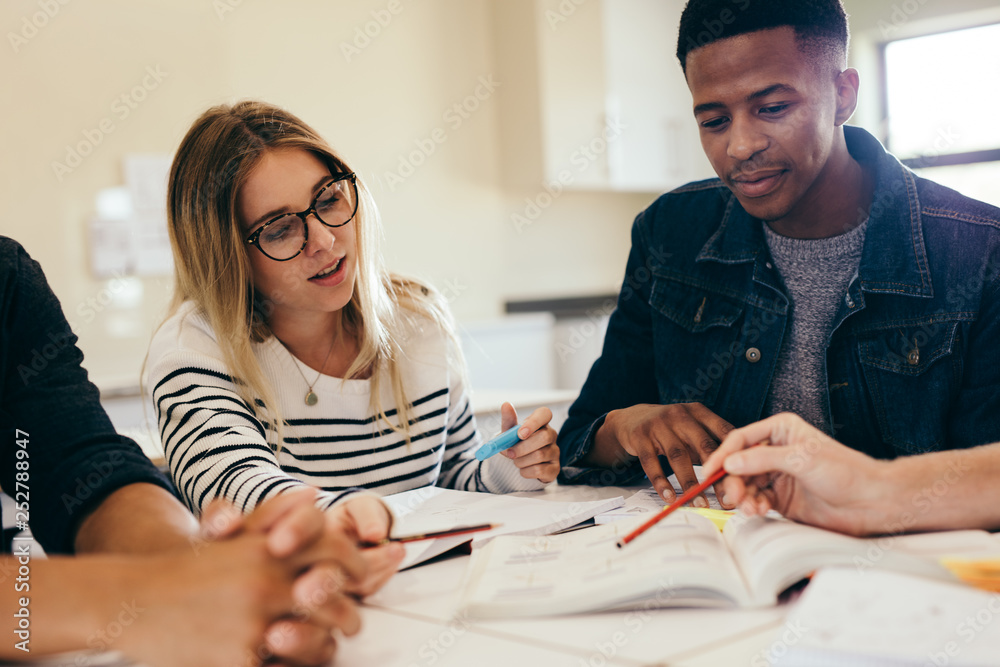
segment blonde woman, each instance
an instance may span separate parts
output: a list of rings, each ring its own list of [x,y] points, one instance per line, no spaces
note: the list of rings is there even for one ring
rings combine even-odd
[[[168,463],[178,490],[196,514],[214,497],[224,496],[246,512],[269,497],[304,483],[322,488],[318,502],[366,541],[385,536],[389,519],[360,488],[387,494],[429,485],[476,491],[501,492],[537,489],[558,476],[559,458],[549,409],[539,409],[523,422],[518,446],[480,463],[473,455],[481,443],[462,378],[461,357],[444,300],[431,287],[387,273],[379,252],[380,222],[374,203],[361,180],[316,132],[292,114],[268,104],[251,101],[208,109],[191,127],[175,156],[169,179],[168,212],[176,272],[176,293],[170,315],[154,336],[147,362],[148,382]],[[502,417],[509,427],[518,419],[508,404]]]

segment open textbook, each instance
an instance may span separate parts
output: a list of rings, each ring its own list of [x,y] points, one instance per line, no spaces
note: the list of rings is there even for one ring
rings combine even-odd
[[[937,562],[941,556],[997,553],[1000,543],[984,531],[959,531],[870,539],[859,539],[778,518],[733,518],[721,533],[709,519],[693,512],[676,512],[620,550],[615,543],[643,521],[629,520],[549,537],[500,537],[473,554],[461,607],[472,616],[487,617],[549,615],[619,609],[683,606],[765,606],[775,604],[781,592],[823,566],[842,564],[862,569],[876,568],[947,580],[952,576]]]
[[[406,544],[406,555],[399,569],[411,567],[470,541],[476,548],[501,535],[518,535],[535,536],[552,534],[586,521],[601,513],[621,506],[624,500],[621,496],[602,500],[579,502],[563,502],[485,493],[470,492],[431,487],[424,487],[384,497],[384,501],[392,508],[396,518],[392,531],[392,536],[425,533],[463,526],[488,523],[500,523],[500,527],[492,530]]]

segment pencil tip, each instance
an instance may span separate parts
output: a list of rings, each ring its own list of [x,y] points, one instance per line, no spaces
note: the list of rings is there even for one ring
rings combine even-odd
[[[617,541],[616,544],[617,548],[621,549],[624,545],[622,541]]]

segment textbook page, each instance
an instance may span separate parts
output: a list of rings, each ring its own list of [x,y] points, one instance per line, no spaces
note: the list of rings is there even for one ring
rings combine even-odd
[[[631,608],[638,606],[741,606],[751,604],[749,592],[724,543],[720,532],[710,520],[694,513],[676,513],[661,521],[622,550],[615,544],[643,521],[624,521],[566,534],[534,538],[505,537],[474,553],[469,569],[462,606],[471,615],[483,617],[536,616]]]
[[[886,571],[859,572],[853,568],[827,568],[818,573],[790,613],[785,627],[802,629],[796,642],[789,644],[776,637],[772,655],[763,656],[774,667],[824,667],[832,665],[862,667],[947,665],[951,667],[994,667],[1000,663],[1000,595],[987,593],[961,585],[934,581]]]
[[[500,527],[493,530],[404,544],[407,553],[399,569],[408,568],[471,541],[474,549],[501,535],[546,535],[571,527],[621,505],[625,500],[620,496],[603,500],[580,502],[563,502],[496,494],[460,491],[436,487],[424,487],[384,497],[384,501],[392,508],[396,518],[392,530],[392,536],[401,536],[449,529],[454,527],[487,523],[501,523]]]
[[[982,555],[996,552],[997,542],[983,530],[968,530],[870,538],[857,538],[775,517],[756,517],[748,519],[741,516],[730,519],[723,531],[724,537],[758,604],[774,604],[782,591],[822,567],[833,565],[849,565],[861,570],[873,569],[894,571],[940,580],[954,580],[953,576],[938,562],[941,557],[951,555]]]

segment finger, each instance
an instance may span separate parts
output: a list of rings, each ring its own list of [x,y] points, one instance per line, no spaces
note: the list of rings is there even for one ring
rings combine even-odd
[[[348,594],[353,583],[340,568],[332,565],[322,565],[311,569],[295,581],[292,588],[296,615],[314,625],[325,627],[329,629],[338,628],[349,634],[356,632],[360,623],[355,600]]]
[[[324,562],[336,564],[349,579],[359,581],[367,575],[367,564],[355,540],[327,521],[321,538],[306,549],[294,553],[286,559],[290,566],[301,570]]]
[[[306,548],[320,539],[325,528],[325,514],[318,508],[310,502],[292,507],[278,519],[268,534],[268,549],[275,558],[283,558],[295,552]]]
[[[723,467],[723,463],[726,459],[730,455],[749,446],[749,442],[746,436],[748,431],[751,427],[749,426],[734,430],[721,442],[719,446],[703,464],[703,471],[705,475],[710,476],[715,473],[718,469]]]
[[[512,447],[502,452],[506,457],[513,459],[517,459],[540,449],[542,449],[555,443],[557,434],[554,429],[546,426],[541,429],[531,434],[531,436]]]
[[[721,504],[725,509],[732,509],[738,506],[744,499],[747,495],[746,486],[743,479],[737,476],[727,476],[721,481],[722,489],[722,495],[718,496]]]
[[[688,447],[678,441],[666,450],[666,456],[683,492],[686,492],[699,484]],[[701,508],[709,508],[706,497],[702,494],[695,497],[692,502],[693,506]]]
[[[200,518],[200,536],[209,540],[216,540],[232,536],[238,533],[243,527],[243,514],[224,498],[215,498],[207,505]]]
[[[254,530],[266,532],[272,528],[288,513],[300,505],[314,504],[317,491],[314,487],[304,485],[293,488],[261,503],[253,512],[246,516],[246,526],[248,530]]]
[[[734,429],[733,425],[720,417],[702,404],[698,403],[694,403],[688,405],[690,414],[714,437],[717,442],[721,442]]]
[[[521,476],[527,479],[537,479],[542,482],[549,483],[555,480],[558,476],[561,467],[559,463],[555,462],[546,462],[540,464],[532,465],[519,470]]]
[[[348,582],[347,591],[363,597],[375,593],[398,571],[400,564],[405,556],[405,549],[401,543],[391,543],[378,547],[365,549],[363,553],[368,565],[368,573],[364,579],[356,582]]]
[[[513,458],[513,462],[515,466],[521,469],[534,465],[558,461],[558,447],[552,444],[547,444],[538,449],[530,451],[523,455]]]
[[[658,457],[660,450],[655,446],[659,443],[644,443],[643,448],[637,451],[637,455],[641,466],[657,493],[669,503],[674,501],[676,495],[663,470]]]
[[[790,447],[780,446],[762,446],[748,449],[734,453],[725,459],[724,466],[727,472],[732,475],[748,476],[774,472],[783,472],[794,476],[796,471],[801,472],[802,464],[802,453]]]
[[[277,659],[293,664],[304,665],[325,665],[332,659],[336,645],[329,628],[289,619],[282,619],[270,625],[265,635],[265,645]]]
[[[517,416],[515,408],[508,402],[504,402],[501,407],[501,432],[504,432],[517,425]]]
[[[371,496],[360,496],[346,502],[345,509],[348,516],[353,524],[354,531],[361,542],[377,542],[388,537],[391,524],[391,515],[388,509],[382,501]]]
[[[693,470],[693,465],[707,460],[719,445],[714,436],[708,431],[702,423],[694,419],[689,419],[674,423],[673,429],[687,449],[687,455],[690,459],[692,467],[689,475],[686,468],[682,471],[674,470],[682,489],[686,491],[698,485],[699,481]],[[697,507],[708,508],[709,504],[705,494],[701,494],[693,500],[692,504]],[[721,498],[722,492],[721,484],[717,484],[714,488],[717,498]]]
[[[547,426],[552,418],[552,413],[550,409],[546,407],[541,407],[532,412],[524,421],[518,432],[519,437],[523,440],[527,439],[532,434]]]

